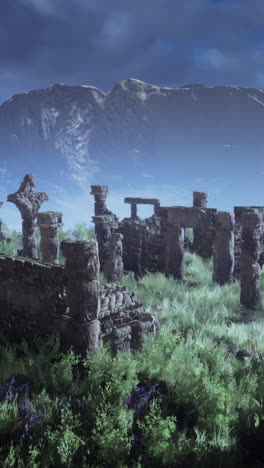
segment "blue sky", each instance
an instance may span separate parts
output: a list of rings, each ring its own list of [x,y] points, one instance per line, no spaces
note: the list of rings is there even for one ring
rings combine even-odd
[[[48,87],[56,83],[71,85],[92,85],[108,93],[117,81],[132,77],[158,86],[179,87],[188,83],[264,88],[264,0],[34,0],[13,0],[2,2],[0,20],[0,104],[9,99],[15,94]],[[43,205],[43,209],[63,209],[68,226],[81,221],[89,208],[88,224],[92,215],[93,203],[89,190],[90,184],[107,183],[110,189],[109,207],[121,217],[129,215],[129,206],[123,206],[123,197],[128,196],[141,196],[161,199],[161,205],[192,205],[192,190],[209,190],[209,206],[224,210],[231,210],[234,205],[252,204],[263,205],[264,162],[259,156],[255,162],[256,172],[250,177],[245,160],[239,160],[239,151],[233,152],[228,140],[211,169],[197,166],[192,176],[184,177],[183,167],[176,173],[180,163],[175,160],[175,165],[169,174],[158,164],[151,167],[135,153],[135,163],[139,177],[124,180],[124,174],[118,172],[118,165],[113,173],[107,175],[102,170],[98,161],[99,172],[90,171],[85,180],[80,181],[80,173],[70,195],[61,180],[51,186],[47,170],[44,180],[36,167],[36,190],[52,192],[51,201]],[[15,192],[31,165],[23,164],[12,174],[10,167],[12,155],[0,154],[0,199],[5,201],[7,193]],[[17,228],[20,221],[19,211],[12,204],[5,203],[0,213],[4,221]],[[228,164],[228,157],[233,168],[239,163],[242,171],[238,174],[230,174],[223,164]],[[138,210],[143,217],[152,214],[152,208],[142,207]]]

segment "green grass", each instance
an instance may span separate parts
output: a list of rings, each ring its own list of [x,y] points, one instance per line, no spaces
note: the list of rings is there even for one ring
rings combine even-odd
[[[113,358],[108,347],[101,343],[101,356],[89,355],[84,361],[71,350],[64,354],[60,352],[58,337],[53,336],[46,340],[37,339],[34,343],[11,347],[2,336],[0,344],[0,377],[4,385],[15,375],[23,383],[29,383],[28,392],[11,393],[0,400],[0,467],[112,467],[118,468],[135,467],[253,467],[264,466],[261,444],[264,440],[263,422],[264,368],[264,331],[262,314],[252,323],[245,324],[232,321],[240,315],[240,282],[222,286],[212,283],[212,259],[206,261],[188,251],[185,255],[185,284],[159,273],[149,274],[137,281],[130,275],[124,276],[123,284],[143,302],[145,311],[156,314],[162,327],[157,335],[144,338],[145,352],[119,353]],[[146,390],[148,384],[152,391],[149,401],[145,393],[146,406],[139,415],[125,403],[124,399],[131,396],[135,385]],[[130,457],[132,434],[140,435],[141,446],[138,450],[138,459]],[[95,238],[94,233],[81,226],[81,238]],[[240,361],[235,354],[242,349],[247,349],[249,356]],[[60,241],[70,235],[59,231]],[[25,403],[24,414],[19,412],[21,403]],[[35,424],[28,417],[35,414]],[[104,282],[104,277],[100,272],[100,282]],[[264,278],[262,272],[261,283],[262,291]],[[9,236],[15,241],[15,232]],[[5,247],[16,249],[10,243]]]

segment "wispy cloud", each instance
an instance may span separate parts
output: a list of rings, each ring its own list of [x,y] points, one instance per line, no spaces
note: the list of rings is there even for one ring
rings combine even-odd
[[[154,176],[150,174],[146,173],[144,173],[143,172],[142,177],[147,178],[154,178]]]

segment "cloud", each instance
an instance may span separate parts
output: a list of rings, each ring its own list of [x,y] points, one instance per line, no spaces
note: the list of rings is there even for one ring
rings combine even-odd
[[[29,6],[36,10],[41,14],[46,14],[51,15],[58,14],[58,7],[60,2],[58,2],[58,0],[49,1],[51,0],[21,0],[21,3],[25,5],[25,6]]]
[[[144,173],[143,172],[142,177],[147,178],[154,178],[154,176],[150,174]]]
[[[229,56],[222,53],[219,49],[213,48],[214,49],[209,49],[205,52],[208,58],[208,64],[212,67],[219,70],[220,69],[239,69],[240,63],[239,58],[233,55],[234,56]]]
[[[264,72],[263,53],[263,45],[259,40],[262,34],[264,22],[264,5],[262,0],[229,1],[195,0],[150,0],[127,2],[120,0],[61,0],[12,0],[1,5],[0,29],[0,84],[2,97],[8,100],[14,93],[47,87],[56,82],[62,82],[68,84],[87,84],[96,86],[108,93],[115,82],[130,77],[136,78],[159,85],[162,84],[169,87],[180,86],[186,82],[203,82],[207,84],[236,84],[240,86],[258,86]],[[200,60],[196,54],[200,50]]]

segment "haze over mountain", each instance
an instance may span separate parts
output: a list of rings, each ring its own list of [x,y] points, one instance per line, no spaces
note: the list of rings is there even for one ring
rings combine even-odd
[[[15,192],[26,173],[34,173],[36,177],[36,191],[48,191],[53,184],[53,191],[64,187],[68,190],[76,183],[86,194],[82,204],[90,207],[84,218],[78,220],[89,225],[93,214],[93,198],[87,181],[93,179],[92,184],[109,184],[108,206],[122,218],[129,215],[129,209],[125,204],[120,214],[124,196],[134,196],[139,193],[131,194],[129,190],[121,196],[117,207],[111,204],[111,185],[114,179],[122,181],[137,181],[141,194],[147,178],[159,181],[166,193],[166,181],[169,185],[187,175],[190,181],[183,198],[173,197],[169,190],[165,200],[158,189],[155,196],[161,199],[161,205],[192,205],[192,190],[209,190],[209,207],[232,210],[234,204],[253,203],[249,190],[244,198],[244,186],[238,194],[229,182],[230,204],[226,207],[216,195],[212,179],[199,185],[195,180],[196,170],[213,171],[214,176],[223,178],[223,191],[227,190],[224,176],[237,176],[244,166],[248,166],[249,177],[255,177],[257,160],[263,155],[264,139],[263,125],[264,105],[264,90],[231,86],[208,86],[204,84],[187,84],[179,88],[160,87],[132,78],[116,83],[112,90],[107,94],[92,86],[70,86],[62,84],[55,84],[46,89],[17,94],[0,106],[0,153],[6,155],[6,170],[13,171],[14,177],[11,192]],[[55,193],[40,211],[62,209],[67,227],[73,226],[70,221],[78,218],[76,208],[73,213],[67,213],[67,207],[59,206]],[[152,207],[145,207],[146,215],[152,215]],[[5,202],[4,207],[11,211],[11,206]],[[261,197],[255,204],[262,204]]]

